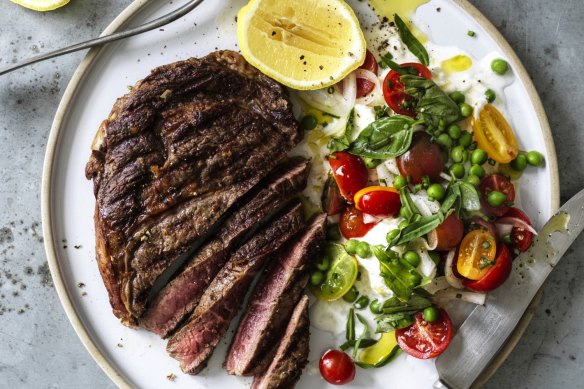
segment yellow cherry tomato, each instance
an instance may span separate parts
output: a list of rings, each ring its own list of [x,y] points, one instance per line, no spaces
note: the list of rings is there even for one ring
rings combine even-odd
[[[457,271],[464,277],[473,280],[479,280],[492,268],[496,254],[496,241],[492,234],[484,230],[477,229],[470,232],[464,237],[460,245],[457,263]]]
[[[477,117],[473,117],[472,122],[472,126],[475,138],[479,147],[487,152],[489,157],[500,163],[504,164],[509,163],[517,157],[519,151],[517,140],[511,127],[503,115],[492,104],[487,104],[482,108]]]
[[[357,192],[354,197],[354,203],[357,209],[365,213],[378,216],[394,216],[398,214],[401,207],[399,192],[394,187],[376,186],[371,186],[362,189]]]

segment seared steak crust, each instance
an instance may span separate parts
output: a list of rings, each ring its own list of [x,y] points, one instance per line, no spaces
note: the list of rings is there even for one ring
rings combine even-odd
[[[311,263],[317,260],[322,253],[322,249],[325,238],[326,214],[320,214],[314,218],[305,230],[286,245],[283,249],[279,251],[278,260],[272,261],[252,295],[246,312],[233,339],[226,359],[225,366],[229,374],[248,376],[260,374],[264,371],[272,360],[278,343],[295,306],[302,294],[308,280],[308,271]]]
[[[250,389],[283,389],[294,388],[295,384],[300,378],[302,371],[308,362],[309,348],[309,301],[308,296],[304,295],[294,309],[293,313],[273,359],[264,373],[255,377]]]
[[[171,356],[180,361],[181,368],[185,373],[196,374],[202,370],[219,342],[227,331],[231,321],[236,315],[254,278],[268,258],[291,237],[300,230],[303,224],[301,205],[299,203],[284,215],[271,222],[267,227],[263,229],[236,251],[211,283],[203,295],[197,307],[187,322],[168,342],[167,349]]]
[[[140,320],[141,325],[164,338],[168,336],[197,305],[202,294],[227,260],[230,252],[238,242],[254,225],[274,212],[293,196],[302,191],[306,186],[309,169],[309,162],[303,159],[293,159],[276,168],[244,201],[243,205],[232,214],[223,224],[217,233],[215,238],[208,243],[189,260],[182,271],[165,287],[161,291],[155,300],[153,300],[145,314]]]
[[[293,114],[285,89],[247,64],[238,53],[220,50],[201,59],[193,58],[154,69],[148,77],[137,83],[130,93],[117,100],[109,117],[102,123],[94,141],[92,154],[86,168],[86,177],[93,180],[96,199],[95,225],[98,263],[115,315],[128,325],[133,325],[144,311],[149,293],[155,281],[178,257],[209,232],[225,211],[274,167],[301,138],[302,134]]]

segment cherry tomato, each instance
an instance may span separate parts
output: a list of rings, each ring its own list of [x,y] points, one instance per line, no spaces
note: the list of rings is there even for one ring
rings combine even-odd
[[[341,215],[340,221],[339,225],[342,235],[347,239],[362,237],[368,233],[375,225],[375,223],[367,223],[367,224],[363,222],[363,216],[362,212],[358,210],[355,206],[348,206],[345,210]]]
[[[357,209],[365,213],[377,216],[395,216],[399,213],[401,206],[400,196],[398,191],[394,188],[381,186],[370,186],[372,187],[367,187],[357,192],[354,198],[354,202]]]
[[[448,251],[456,248],[463,238],[464,228],[462,221],[453,213],[446,218],[443,223],[439,225],[436,229],[437,241],[437,245],[435,250],[442,251]]]
[[[341,194],[338,186],[335,179],[333,177],[329,177],[326,181],[324,187],[321,199],[322,209],[330,216],[336,215],[342,212],[345,208],[346,204]]]
[[[351,154],[347,152],[342,151],[333,153],[328,159],[332,169],[333,175],[341,192],[342,195],[348,203],[352,203],[355,194],[360,190],[365,187],[368,181],[368,171],[363,161],[360,157]]]
[[[335,385],[344,385],[354,380],[356,370],[355,366],[351,358],[345,353],[343,351],[331,349],[325,352],[320,359],[319,366],[320,372],[323,378],[328,382]]]
[[[513,227],[510,235],[512,240],[511,249],[517,248],[519,251],[524,252],[531,246],[533,238],[533,233],[527,230],[522,227]],[[505,213],[504,217],[512,217],[520,219],[532,226],[532,222],[526,214],[518,208],[510,207],[508,211]]]
[[[482,194],[481,203],[483,210],[488,214],[492,216],[501,217],[509,210],[509,206],[504,204],[500,206],[496,207],[491,206],[486,200],[489,193],[493,191],[499,191],[506,195],[506,203],[512,203],[515,199],[515,190],[513,185],[509,179],[500,174],[493,174],[485,177],[481,182],[479,188]]]
[[[510,275],[512,268],[512,260],[510,251],[506,245],[500,245],[495,261],[495,263],[483,277],[476,281],[468,280],[464,280],[463,284],[470,289],[480,292],[487,292],[495,289],[504,283]]]
[[[440,314],[437,321],[432,322],[428,322],[423,319],[423,312],[416,313],[414,323],[408,327],[396,330],[396,338],[399,345],[403,351],[412,356],[421,359],[426,359],[433,358],[441,354],[448,346],[452,338],[452,322],[445,310],[439,309]]]
[[[495,237],[496,241],[498,241],[497,236],[497,231],[495,225],[492,223],[483,219],[484,218],[477,216],[473,216],[470,220],[469,226],[470,230],[478,229],[482,229],[487,231],[492,235]]]
[[[513,131],[506,119],[493,105],[487,104],[481,110],[477,116],[472,118],[472,126],[475,138],[479,147],[487,152],[490,157],[496,161],[503,164],[509,163],[517,157],[519,151],[517,141]]]
[[[471,280],[479,280],[493,267],[497,248],[496,241],[493,235],[483,230],[473,230],[466,235],[460,244],[457,262],[457,269],[460,275]]]
[[[397,164],[401,175],[410,177],[413,184],[418,184],[422,182],[422,178],[427,175],[431,181],[436,182],[440,181],[440,175],[444,169],[445,165],[445,158],[440,148],[437,144],[431,142],[430,136],[423,132],[418,132],[414,134],[411,147],[408,151],[397,158]]]
[[[413,97],[404,92],[405,88],[400,79],[401,75],[392,69],[386,76],[383,83],[383,92],[385,101],[388,105],[395,113],[414,117],[417,114],[413,108],[405,106],[405,103],[409,101],[414,101]],[[428,79],[432,79],[432,74],[430,70],[424,66],[418,63],[405,63],[400,66],[406,66],[416,68],[418,76]]]
[[[356,83],[357,92],[356,93],[356,97],[359,98],[364,96],[371,92],[374,89],[375,85],[374,83],[368,80],[360,78],[357,78]],[[372,72],[377,76],[378,70],[378,64],[375,58],[372,53],[368,50],[366,50],[366,55],[364,63],[358,68],[368,70]]]

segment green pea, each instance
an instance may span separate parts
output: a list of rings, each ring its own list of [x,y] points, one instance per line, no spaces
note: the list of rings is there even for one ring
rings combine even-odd
[[[432,306],[425,308],[423,312],[423,317],[426,322],[434,322],[438,320],[439,318],[439,313],[438,309],[433,306]]]
[[[488,89],[485,93],[485,96],[488,103],[492,103],[494,102],[496,98],[496,94],[492,89]]]
[[[472,141],[472,134],[469,132],[465,132],[467,131],[463,132],[459,140],[459,144],[463,146],[463,147],[467,147],[471,145]]]
[[[336,241],[340,240],[342,236],[341,235],[338,224],[334,223],[335,224],[330,224],[327,226],[327,230],[326,234],[329,241]]]
[[[467,35],[470,37],[475,37],[476,35],[476,33],[474,31],[470,30],[467,33]]]
[[[440,201],[444,198],[446,192],[442,185],[436,183],[431,185],[430,185],[427,191],[428,196],[432,199]]]
[[[485,169],[482,166],[478,165],[474,164],[476,165],[472,165],[469,171],[469,174],[476,176],[481,179],[486,175]]]
[[[452,146],[452,140],[448,134],[444,133],[443,132],[436,140],[436,142],[440,145],[444,146],[445,148],[450,149]]]
[[[419,254],[414,251],[408,251],[403,254],[403,259],[412,266],[415,267],[419,266],[421,259],[419,255]]]
[[[358,240],[352,239],[350,240],[348,240],[345,244],[345,250],[348,254],[353,255],[357,252],[356,251],[357,247],[360,242]]]
[[[467,118],[471,116],[473,112],[473,107],[466,103],[461,103],[460,105],[459,103],[460,114],[465,118]]]
[[[514,170],[519,171],[523,171],[527,167],[528,161],[526,155],[522,154],[520,154],[511,162],[511,166]]]
[[[454,147],[451,152],[451,157],[454,162],[459,163],[463,162],[465,159],[466,150],[463,146],[459,145],[459,146]]]
[[[466,182],[476,187],[480,184],[480,178],[475,175],[469,174],[466,179]]]
[[[302,118],[301,123],[304,129],[309,131],[314,129],[317,125],[318,123],[316,117],[312,115],[307,115]]]
[[[359,242],[356,248],[356,253],[359,257],[363,258],[367,258],[371,256],[371,250],[370,245],[366,242]]]
[[[452,92],[449,96],[452,100],[458,104],[464,103],[465,101],[465,97],[463,93],[459,91],[454,91],[456,92]]]
[[[439,253],[435,251],[431,251],[428,253],[430,257],[436,265],[439,265],[442,259]]]
[[[472,164],[481,165],[485,163],[488,159],[488,155],[487,152],[479,148],[478,148],[474,150],[473,151],[471,155],[471,160]]]
[[[426,175],[422,177],[422,188],[426,189],[430,186],[431,182],[429,176]]]
[[[465,173],[465,166],[459,163],[455,163],[457,164],[453,164],[450,169],[452,175],[455,177],[460,179],[460,178],[464,177]]]
[[[503,193],[499,191],[491,191],[487,196],[487,201],[491,206],[496,207],[500,206],[504,204],[506,200],[506,195]]]
[[[369,297],[365,295],[362,296],[357,299],[357,300],[354,304],[357,309],[362,309],[366,308],[369,304]]]
[[[317,269],[324,272],[325,271],[330,267],[330,259],[326,256],[325,255],[319,263],[317,263]]]
[[[529,151],[526,156],[527,160],[527,163],[532,166],[540,166],[542,165],[544,161],[544,157],[543,156],[540,152],[536,151]]]
[[[462,131],[459,125],[455,124],[451,124],[448,128],[447,131],[449,135],[452,139],[458,139],[461,137]]]
[[[364,157],[364,162],[367,168],[369,169],[373,169],[380,165],[382,162],[383,161],[379,159],[375,159],[366,157],[365,159]]]
[[[387,235],[386,234],[386,239],[388,243],[392,242],[393,240],[397,238],[400,233],[399,229],[395,229],[390,231],[389,231]]]
[[[474,141],[466,148],[470,151],[473,151],[477,149],[478,145],[476,141]]]
[[[383,308],[381,303],[380,303],[378,299],[375,299],[370,303],[369,307],[372,313],[376,314],[380,314],[383,312]]]
[[[401,230],[407,227],[409,224],[408,220],[404,220],[402,221],[398,224],[398,228]]]
[[[406,186],[407,186],[408,183],[406,178],[400,175],[396,176],[395,176],[393,180],[393,185],[396,189],[400,189]]]
[[[491,65],[491,69],[496,73],[500,75],[502,75],[506,73],[509,67],[507,62],[505,60],[501,59],[496,59],[492,61]]]
[[[324,274],[320,271],[316,270],[318,271],[313,272],[310,277],[310,283],[314,286],[316,286],[321,285],[324,280]]]
[[[356,288],[353,286],[348,292],[343,295],[343,300],[347,302],[352,303],[358,298],[359,294]]]

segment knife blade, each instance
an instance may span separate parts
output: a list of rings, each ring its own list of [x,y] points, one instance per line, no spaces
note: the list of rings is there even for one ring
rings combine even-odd
[[[469,387],[497,353],[517,324],[537,292],[560,259],[584,228],[584,190],[581,190],[565,204],[544,226],[535,239],[530,249],[518,256],[513,262],[513,269],[509,278],[502,286],[489,293],[484,306],[477,306],[461,326],[448,347],[436,360],[436,366],[440,379],[434,384],[434,388],[465,389]]]

